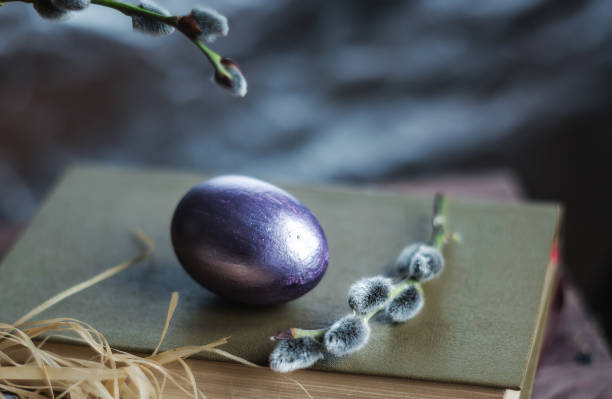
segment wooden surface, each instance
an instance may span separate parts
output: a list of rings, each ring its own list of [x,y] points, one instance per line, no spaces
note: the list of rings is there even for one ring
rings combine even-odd
[[[394,378],[363,376],[338,373],[329,373],[314,371],[304,371],[293,373],[289,376],[279,375],[267,369],[257,369],[235,364],[205,361],[193,361],[191,363],[201,388],[208,398],[261,398],[264,391],[267,398],[301,399],[308,397],[292,378],[300,382],[314,398],[414,398],[432,399],[437,398],[460,398],[483,399],[503,398],[505,390],[492,388],[425,382]],[[168,398],[183,398],[180,391],[168,391]]]
[[[300,399],[309,398],[308,393],[315,399],[326,398],[349,399],[392,399],[399,398],[440,399],[444,398],[475,399],[500,399],[509,397],[512,391],[499,388],[440,383],[394,378],[367,376],[306,370],[287,374],[278,374],[266,368],[255,368],[233,363],[199,360],[186,360],[192,369],[199,387],[208,399],[246,399],[265,398]],[[48,343],[45,348],[66,356],[89,358],[91,353],[87,348],[62,344]],[[169,385],[166,389],[164,397],[168,399],[183,399],[186,395],[177,388]],[[300,384],[307,390],[308,394],[301,388]]]

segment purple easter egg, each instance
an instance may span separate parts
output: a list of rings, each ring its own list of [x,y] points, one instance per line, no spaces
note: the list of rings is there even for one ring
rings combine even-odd
[[[190,276],[203,286],[221,297],[231,301],[255,305],[268,305],[286,302],[302,296],[318,284],[327,269],[329,253],[326,237],[318,221],[306,206],[289,193],[271,184],[250,177],[230,175],[207,180],[193,187],[180,201],[174,213],[171,225],[171,234],[173,246],[178,259]]]

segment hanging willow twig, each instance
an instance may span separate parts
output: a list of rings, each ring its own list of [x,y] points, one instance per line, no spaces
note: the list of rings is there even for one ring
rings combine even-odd
[[[223,57],[208,47],[205,43],[211,43],[220,37],[227,36],[229,29],[227,18],[213,9],[206,7],[195,7],[188,15],[174,15],[151,0],[141,0],[139,4],[135,5],[115,0],[0,0],[0,4],[16,2],[31,3],[39,14],[45,19],[60,20],[67,18],[71,12],[85,9],[91,4],[114,9],[132,18],[133,29],[153,35],[168,35],[177,30],[186,36],[207,58],[215,70],[213,78],[215,82],[235,96],[244,97],[247,92],[247,82],[236,62],[228,58]]]

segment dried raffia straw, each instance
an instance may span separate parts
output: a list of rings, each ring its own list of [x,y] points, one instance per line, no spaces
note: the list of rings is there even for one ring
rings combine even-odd
[[[57,393],[56,397],[85,398],[89,397],[114,399],[123,398],[161,398],[166,381],[176,386],[188,397],[198,398],[205,397],[197,387],[191,372],[180,372],[163,366],[173,362],[181,362],[187,355],[212,349],[227,342],[224,338],[209,344],[183,350],[174,350],[147,357],[141,357],[124,352],[111,349],[108,343],[101,333],[84,323],[73,319],[54,319],[29,323],[21,329],[9,324],[0,323],[0,337],[2,343],[9,343],[0,353],[0,389],[14,394],[20,397],[35,398],[48,398],[51,391]],[[45,349],[44,345],[36,345],[29,335],[32,330],[50,337],[63,337],[69,334],[93,351],[94,357],[90,359],[82,359],[61,356]]]
[[[159,340],[158,344],[153,353],[153,356],[157,354],[161,346],[167,332],[169,325],[177,306],[178,302],[179,296],[178,292],[173,292],[171,295],[171,299],[168,310],[166,319],[162,333]]]
[[[58,318],[39,321],[29,321],[40,313],[61,301],[146,259],[153,251],[153,241],[142,230],[135,230],[135,235],[144,247],[143,252],[129,261],[119,264],[92,278],[70,288],[45,301],[12,324],[0,323],[0,399],[4,398],[3,392],[29,399],[82,399],[96,398],[105,399],[161,399],[166,385],[173,384],[189,398],[207,398],[198,387],[192,371],[184,359],[201,352],[211,352],[252,367],[261,367],[255,364],[217,348],[228,342],[226,337],[205,345],[185,346],[158,353],[179,300],[178,292],[172,293],[166,319],[159,342],[153,354],[143,357],[111,348],[105,336],[86,323],[72,318]],[[87,347],[95,355],[88,359],[64,356],[44,348],[47,340],[54,337],[60,337]],[[293,378],[288,378],[301,388],[308,397],[313,398],[303,385]],[[165,365],[177,362],[183,369],[169,368]],[[45,336],[39,343],[33,339]]]

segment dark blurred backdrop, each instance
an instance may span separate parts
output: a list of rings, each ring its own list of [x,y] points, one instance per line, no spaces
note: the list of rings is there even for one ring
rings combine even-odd
[[[612,333],[612,246],[609,175],[612,170],[612,150],[608,144],[612,91],[612,1],[505,0],[501,2],[421,0],[396,2],[231,0],[207,3],[230,17],[230,35],[211,46],[240,63],[250,83],[246,99],[231,98],[210,83],[211,69],[202,55],[180,33],[159,39],[131,32],[130,19],[114,11],[93,7],[65,22],[53,23],[41,19],[28,4],[10,3],[0,9],[0,223],[15,224],[29,221],[41,198],[66,165],[77,160],[184,168],[209,172],[240,172],[285,180],[363,182],[410,179],[459,172],[505,169],[517,175],[527,198],[561,201],[566,208],[563,249],[568,272],[611,337]],[[176,13],[187,13],[195,0],[159,1]]]

